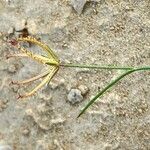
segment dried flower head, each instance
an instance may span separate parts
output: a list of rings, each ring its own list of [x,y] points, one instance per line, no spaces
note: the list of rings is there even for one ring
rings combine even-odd
[[[14,56],[17,57],[17,56],[22,57],[27,57],[25,56],[32,58],[34,60],[38,61],[40,63],[49,65],[48,66],[48,70],[36,76],[26,80],[22,81],[13,82],[11,83],[18,84],[23,84],[31,82],[39,79],[44,77],[43,81],[38,85],[31,91],[23,95],[19,95],[18,99],[19,98],[24,98],[30,96],[31,96],[36,93],[37,89],[38,90],[52,79],[52,78],[56,73],[58,71],[60,62],[56,54],[45,44],[44,44],[32,37],[28,37],[30,36],[23,38],[19,38],[15,40],[11,41],[11,43],[17,47],[22,53],[18,54],[11,55],[10,57]],[[35,54],[25,48],[20,46],[20,42],[29,42],[37,45],[41,47],[42,49],[42,50],[46,51],[47,55],[45,56]]]

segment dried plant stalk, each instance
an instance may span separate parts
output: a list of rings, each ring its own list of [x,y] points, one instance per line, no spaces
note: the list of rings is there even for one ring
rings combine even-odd
[[[30,96],[31,96],[36,93],[39,89],[47,83],[49,83],[55,74],[56,74],[60,67],[80,68],[98,69],[113,70],[122,70],[126,71],[112,81],[101,91],[94,96],[81,111],[78,116],[79,117],[94,103],[97,99],[109,90],[113,86],[126,76],[132,73],[139,71],[150,71],[150,66],[140,67],[126,67],[108,66],[93,65],[81,64],[69,64],[61,63],[59,59],[55,53],[45,44],[39,41],[32,37],[28,37],[24,38],[18,38],[15,42],[18,48],[22,53],[20,54],[16,54],[9,56],[12,57],[29,57],[36,61],[37,61],[40,63],[45,64],[49,66],[49,69],[45,72],[30,79],[28,79],[24,81],[16,82],[18,84],[22,84],[31,82],[39,79],[45,77],[43,81],[30,92],[23,95],[19,95],[18,99],[19,98],[24,98]],[[41,47],[42,49],[43,50],[47,52],[47,54],[44,58],[44,56],[35,54],[28,50],[20,46],[19,43],[20,41],[25,42],[29,42],[37,45]]]

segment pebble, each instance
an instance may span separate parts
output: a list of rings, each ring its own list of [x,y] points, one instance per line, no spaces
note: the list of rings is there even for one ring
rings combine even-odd
[[[78,89],[71,89],[67,97],[69,102],[72,104],[75,104],[82,101],[83,99],[83,97],[80,90]]]
[[[81,14],[85,5],[87,1],[88,0],[71,0],[71,4],[72,6],[79,15]]]
[[[14,28],[12,27],[10,27],[8,31],[8,34],[13,34],[14,32]]]
[[[56,90],[57,89],[59,85],[55,82],[50,82],[50,85],[49,85],[51,89]]]
[[[61,79],[59,80],[51,81],[49,85],[51,89],[55,90],[61,86],[64,86],[65,84],[65,79]]]
[[[35,35],[39,33],[38,28],[38,26],[35,20],[31,18],[28,18],[27,23],[28,31],[32,36],[32,34]]]
[[[17,31],[21,30],[25,27],[26,21],[26,19],[22,19],[22,20],[16,22],[15,25],[15,30]]]
[[[87,86],[83,85],[79,85],[78,88],[81,92],[82,95],[84,96],[88,93],[89,89]]]

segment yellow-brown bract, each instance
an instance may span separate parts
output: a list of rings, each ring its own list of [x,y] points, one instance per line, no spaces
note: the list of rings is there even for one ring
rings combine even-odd
[[[28,83],[34,81],[43,77],[45,77],[42,82],[38,85],[31,91],[23,95],[19,95],[18,99],[19,98],[24,98],[30,96],[31,96],[44,85],[47,83],[49,83],[53,76],[55,75],[59,68],[60,62],[56,54],[45,44],[44,44],[32,37],[27,37],[25,38],[18,38],[17,41],[18,42],[17,47],[22,53],[20,54],[12,55],[15,56],[24,57],[26,56],[32,58],[32,59],[37,61],[43,64],[48,64],[48,70],[34,77],[23,81],[14,82],[12,83],[23,84]],[[22,42],[20,41],[25,42],[29,42],[37,45],[41,47],[42,49],[42,50],[46,51],[47,55],[48,56],[43,56],[35,54],[28,50],[20,46],[19,42]]]

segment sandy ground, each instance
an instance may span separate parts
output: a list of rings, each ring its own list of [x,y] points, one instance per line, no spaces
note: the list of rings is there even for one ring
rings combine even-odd
[[[39,90],[35,96],[27,98],[21,101],[17,101],[17,95],[31,90],[38,83],[20,86],[11,84],[11,80],[20,80],[29,78],[43,71],[47,67],[33,61],[29,58],[17,58],[5,59],[8,55],[19,52],[16,48],[11,46],[8,42],[11,39],[19,36],[20,32],[16,32],[27,27],[30,35],[40,39],[49,45],[57,54],[63,62],[109,65],[128,66],[135,66],[150,65],[150,0],[83,0],[79,1],[71,0],[0,0],[0,98],[0,150],[146,150],[150,149],[150,72],[145,72],[135,73],[127,77],[102,97],[82,116],[78,120],[76,118],[80,111],[90,99],[93,96],[113,79],[122,72],[118,71],[108,71],[83,69],[61,68],[53,79],[51,83]],[[78,103],[72,102],[73,98],[68,98],[72,89],[78,90],[77,99]],[[33,45],[27,47],[40,54],[40,49]],[[81,92],[83,87],[86,89],[84,96]]]

